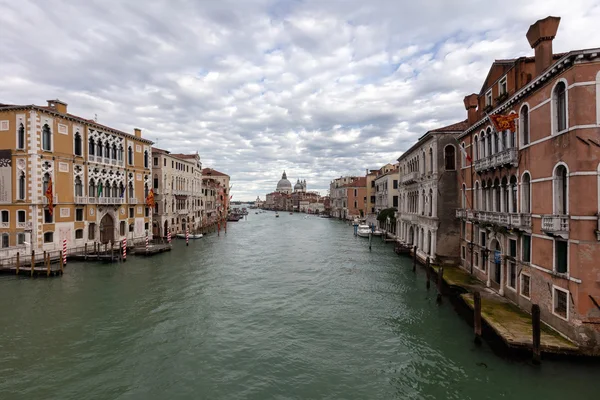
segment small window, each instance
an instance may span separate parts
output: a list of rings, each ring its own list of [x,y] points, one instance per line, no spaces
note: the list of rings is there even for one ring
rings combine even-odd
[[[94,223],[90,223],[88,229],[88,240],[94,240],[95,238],[96,228],[96,224]]]
[[[129,165],[133,165],[134,164],[133,155],[133,150],[131,146],[128,146],[128,163]]]
[[[45,124],[42,129],[42,149],[45,151],[51,151],[51,139],[52,135],[51,130],[48,124]]]
[[[393,189],[398,189],[398,180],[393,180]]]
[[[17,222],[20,223],[25,223],[26,221],[26,212],[23,210],[18,210],[17,213]]]
[[[485,95],[485,106],[491,106],[492,104],[492,90],[490,89]]]
[[[74,144],[74,152],[76,156],[82,156],[83,151],[82,148],[82,138],[80,133],[78,132],[75,133]]]
[[[10,222],[9,221],[9,211],[7,210],[2,210],[1,213],[1,222],[6,223]]]
[[[83,229],[78,229],[76,230],[75,231],[75,239],[83,239]]]
[[[147,168],[148,168],[149,161],[148,158],[148,151],[144,151],[144,167]]]
[[[357,195],[357,189],[354,189],[354,197],[358,196]]]
[[[45,209],[44,212],[44,223],[53,223],[53,216],[48,209]]]
[[[149,225],[147,221],[144,226],[144,229],[147,231],[149,229]]]
[[[455,150],[454,146],[450,145],[449,145],[444,148],[445,163],[445,169],[448,170],[454,170],[456,169],[455,156]]]
[[[54,242],[53,238],[54,232],[45,232],[43,238],[44,239],[44,243],[52,243]]]
[[[555,122],[555,133],[559,133],[567,129],[567,91],[565,83],[561,81],[556,86],[553,92],[554,124]]]
[[[524,146],[530,144],[529,114],[529,110],[527,105],[524,105],[521,110],[519,123],[520,127],[521,140]]]
[[[523,235],[522,238],[522,261],[527,263],[531,262],[531,236],[529,235]]]
[[[24,149],[25,147],[25,131],[23,123],[19,124],[17,142],[17,149]]]
[[[476,252],[475,251],[473,255],[474,259],[474,265],[475,267],[479,267],[479,253]]]
[[[159,162],[158,157],[154,157],[153,160],[153,164],[154,166],[158,166],[159,164]]]
[[[149,215],[149,207],[145,207],[145,217],[148,217]]]
[[[163,163],[165,167],[167,166],[167,162],[166,157],[163,161],[165,162]]]
[[[120,227],[119,231],[121,236],[125,236],[126,234],[126,223],[125,221],[121,221],[120,223]]]
[[[517,241],[514,239],[509,239],[509,252],[510,250],[509,256],[513,258],[516,258],[517,250]]]
[[[134,207],[130,207],[129,210],[129,218],[134,218]]]
[[[3,233],[2,236],[2,248],[8,248],[10,246],[9,241],[9,234],[7,233]]]
[[[499,85],[498,87],[499,91],[499,95],[501,96],[507,93],[507,79],[508,78],[504,77],[499,81]]]
[[[466,248],[467,247],[463,246],[461,248],[461,257],[464,261],[466,258]]]
[[[568,272],[568,242],[561,240],[555,240],[555,271],[558,273],[563,273],[563,274]]]
[[[567,300],[568,302],[568,292],[554,287],[553,296],[553,312],[564,319],[568,319],[568,313],[567,309],[568,305]]]
[[[81,222],[79,221],[83,221],[84,217],[84,209],[82,208],[77,208],[76,211],[76,221]]]
[[[21,233],[17,233],[17,245],[24,245],[25,243],[25,233],[19,232]]]
[[[522,273],[521,278],[521,295],[529,299],[530,297],[530,285],[531,283],[530,276]]]

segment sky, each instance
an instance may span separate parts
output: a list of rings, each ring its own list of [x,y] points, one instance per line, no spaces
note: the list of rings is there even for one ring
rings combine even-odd
[[[534,55],[525,37],[528,26],[549,14],[562,18],[553,51],[559,52],[600,46],[600,0],[530,0],[526,1],[426,0],[417,1],[351,0],[176,0],[118,1],[0,0],[0,103],[46,105],[45,100],[57,98],[69,104],[69,112],[127,132],[141,127],[144,137],[156,141],[155,146],[175,152],[199,153],[204,167],[212,167],[231,176],[233,200],[252,200],[274,190],[284,169],[292,182],[305,178],[309,189],[326,194],[331,179],[344,175],[359,175],[395,160],[428,130],[466,119],[463,96],[479,91],[493,59]]]

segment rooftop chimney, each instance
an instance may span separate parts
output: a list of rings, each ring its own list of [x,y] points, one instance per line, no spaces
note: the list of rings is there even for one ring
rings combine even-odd
[[[139,138],[143,137],[142,136],[141,129],[137,128],[134,128],[134,135]]]
[[[468,122],[469,126],[474,124],[478,118],[477,114],[478,98],[478,94],[472,93],[474,94],[469,95],[464,98],[464,105],[468,115]]]
[[[538,20],[537,22],[530,26],[526,36],[530,45],[535,51],[535,56],[536,76],[538,76],[547,68],[552,64],[553,60],[552,42],[556,35],[560,21],[560,17],[555,17],[549,16],[544,19]]]
[[[60,113],[65,114],[67,113],[67,108],[68,104],[57,99],[53,100],[47,100],[48,107]]]

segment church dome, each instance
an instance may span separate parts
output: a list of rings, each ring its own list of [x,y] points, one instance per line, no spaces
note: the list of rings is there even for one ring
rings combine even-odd
[[[299,191],[303,190],[304,186],[303,185],[300,181],[299,179],[295,185],[294,184],[294,189],[295,191]]]
[[[281,180],[278,182],[276,191],[284,193],[288,193],[292,191],[292,185],[291,183],[287,178],[285,171],[284,170]]]

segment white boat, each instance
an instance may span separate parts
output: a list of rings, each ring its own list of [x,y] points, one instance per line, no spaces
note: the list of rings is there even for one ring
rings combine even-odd
[[[372,231],[370,227],[368,225],[364,224],[360,224],[357,228],[357,235],[363,237],[369,237],[369,234],[373,232]]]
[[[382,234],[383,233],[379,230],[377,229],[376,228],[374,232],[372,232],[373,237],[374,236],[381,236]]]
[[[189,239],[199,239],[203,237],[203,234],[189,234]],[[179,233],[175,235],[177,236],[176,237],[180,239],[186,239],[186,234],[184,233]]]
[[[277,213],[276,212],[275,217],[279,217],[279,214]]]

